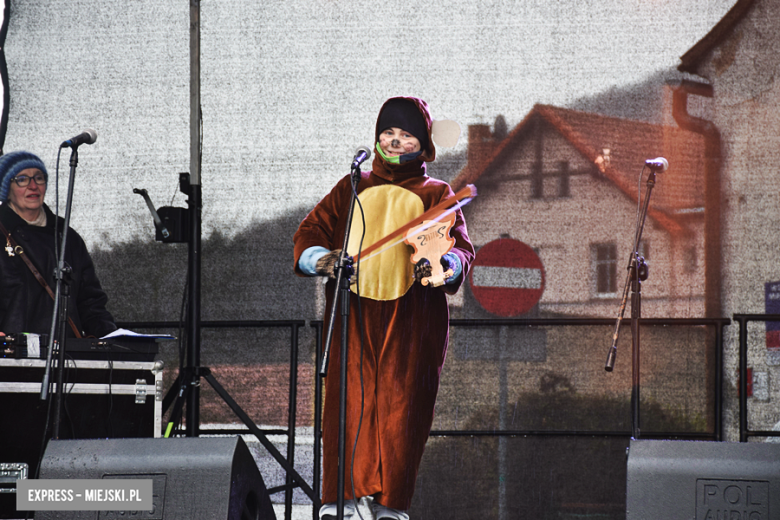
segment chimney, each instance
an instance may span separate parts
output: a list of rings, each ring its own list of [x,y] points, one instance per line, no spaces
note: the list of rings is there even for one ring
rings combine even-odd
[[[669,126],[675,127],[678,126],[672,114],[673,98],[673,92],[676,87],[669,84],[664,84],[662,91],[662,119],[661,123],[664,127]]]
[[[482,124],[468,125],[468,169],[472,171],[479,171],[486,165],[494,150],[497,144],[493,137],[489,125]]]

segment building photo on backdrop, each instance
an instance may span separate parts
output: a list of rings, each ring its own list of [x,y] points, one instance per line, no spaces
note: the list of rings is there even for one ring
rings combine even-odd
[[[323,382],[317,378],[333,290],[324,276],[307,276],[300,244],[321,246],[319,232],[343,236],[352,162],[359,147],[368,148],[352,228],[367,231],[363,248],[423,212],[406,208],[422,201],[425,210],[468,187],[474,191],[453,214],[452,281],[422,297],[411,243],[388,244],[379,275],[360,257],[366,331],[403,337],[427,354],[438,348],[431,375],[405,378],[432,391],[407,390],[410,401],[430,399],[430,410],[410,412],[413,434],[386,437],[396,455],[420,439],[403,478],[392,472],[387,452],[376,465],[386,488],[403,479],[403,500],[370,486],[358,508],[364,518],[632,519],[627,450],[633,439],[710,441],[775,449],[780,441],[780,319],[780,268],[774,258],[780,245],[780,84],[780,0],[435,1],[421,6],[403,2],[195,1],[2,0],[0,172],[17,151],[37,156],[46,179],[2,179],[1,222],[22,222],[14,193],[39,193],[49,219],[68,213],[81,260],[92,265],[87,281],[76,275],[77,291],[98,290],[98,314],[116,326],[142,334],[166,335],[141,362],[146,376],[105,369],[108,397],[64,391],[63,438],[128,437],[241,437],[248,447],[278,518],[318,518],[318,502],[336,496],[331,465],[338,412],[338,361]],[[28,463],[32,479],[51,433],[46,402],[37,398],[43,369],[7,349],[0,359],[1,404],[0,464]],[[13,273],[29,274],[6,235],[0,268],[0,324],[11,323]],[[401,127],[419,142],[421,155],[390,164],[379,133]],[[349,379],[350,414],[382,401],[382,388]],[[111,387],[127,379],[136,396],[139,376],[148,396],[121,404]],[[644,259],[640,297],[631,299],[628,268],[636,256]],[[407,161],[427,167],[424,188],[400,176]],[[726,505],[707,508],[692,495],[696,518],[725,518]],[[10,493],[0,493],[0,518],[23,518]],[[408,278],[398,295],[385,285],[391,266]],[[118,360],[92,355],[66,377]],[[418,100],[412,113],[385,102],[396,97]],[[86,336],[103,336],[102,328],[82,317]],[[50,299],[31,311],[51,323]],[[53,257],[38,270],[54,286]],[[614,370],[604,363],[617,334]],[[194,377],[186,399],[175,396],[188,377]],[[362,489],[363,468],[345,481]],[[382,503],[403,513],[386,517],[375,505]],[[778,500],[754,507],[761,519]],[[84,144],[60,146],[87,130]],[[358,441],[347,427],[347,456]],[[247,421],[267,434],[255,436]],[[366,361],[350,353],[350,365]],[[780,478],[767,487],[780,492]]]

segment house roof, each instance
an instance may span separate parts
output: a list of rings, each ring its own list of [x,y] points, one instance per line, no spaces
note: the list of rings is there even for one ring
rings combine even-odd
[[[523,120],[501,142],[495,143],[485,158],[475,165],[470,162],[452,182],[452,187],[456,191],[467,184],[476,183],[480,177],[496,165],[527,135],[526,131],[537,118],[542,118],[556,130],[584,157],[595,165],[594,173],[612,183],[631,200],[637,201],[637,176],[644,165],[645,160],[661,156],[666,157],[670,165],[668,171],[658,175],[648,212],[649,216],[671,233],[676,234],[685,230],[673,215],[677,212],[703,209],[704,138],[698,134],[670,126],[664,126],[544,105],[536,105]],[[609,149],[609,158],[605,161],[604,149]]]
[[[755,2],[755,0],[738,0],[734,5],[718,23],[711,29],[709,33],[686,52],[681,58],[681,63],[677,68],[682,72],[686,72],[696,74],[701,63],[718,44],[729,35],[737,24],[745,15]]]

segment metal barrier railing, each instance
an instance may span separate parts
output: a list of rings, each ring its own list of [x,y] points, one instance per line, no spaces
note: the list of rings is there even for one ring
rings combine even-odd
[[[294,465],[295,447],[295,427],[297,407],[297,375],[299,347],[298,335],[300,327],[305,326],[306,322],[302,320],[248,320],[244,321],[201,321],[201,327],[205,329],[272,328],[290,328],[290,359],[288,424],[286,429],[258,429],[265,435],[272,434],[283,435],[287,437],[287,448],[286,459],[290,466]],[[283,491],[285,492],[285,519],[290,520],[292,509],[292,493],[295,488],[301,486],[294,481],[293,477],[288,472],[284,485],[274,487],[267,490],[270,495]],[[176,329],[181,328],[180,322],[117,322],[117,326],[133,330],[142,329],[158,330],[163,329]],[[209,429],[208,434],[225,435],[242,435],[247,434],[248,430],[244,429]],[[315,477],[314,497],[310,497],[315,504],[319,501],[314,498],[319,496],[319,479]]]
[[[714,428],[713,433],[667,432],[655,432],[643,435],[647,438],[674,438],[723,441],[723,383],[722,379],[723,367],[723,329],[732,322],[728,318],[700,319],[671,318],[667,319],[649,318],[641,320],[642,326],[705,326],[714,327],[715,336],[714,398],[713,402]],[[450,320],[450,327],[488,327],[509,326],[526,327],[555,326],[614,326],[615,321],[611,319],[585,318],[552,318],[548,319],[491,319],[487,320],[455,319]],[[491,430],[432,430],[429,436],[488,436],[492,437],[515,436],[578,436],[631,437],[631,430],[619,431],[540,430]],[[315,470],[314,475],[319,475],[321,444],[322,379],[317,371],[315,387],[314,466]],[[317,367],[319,368],[323,321],[312,321],[310,325],[316,329],[316,337],[318,357]],[[319,482],[314,482],[315,489],[319,491]]]
[[[650,318],[641,320],[642,326],[702,326],[715,327],[715,394],[713,403],[714,429],[713,433],[667,432],[654,432],[646,436],[650,438],[691,438],[721,441],[723,437],[722,411],[723,397],[723,328],[732,322],[728,319],[665,319]],[[261,320],[257,321],[202,321],[202,328],[290,328],[290,377],[288,427],[283,430],[261,430],[269,434],[282,434],[287,436],[287,460],[292,465],[294,461],[295,431],[295,418],[297,397],[298,329],[307,323],[301,320]],[[450,327],[503,327],[614,326],[614,320],[593,318],[553,318],[549,319],[492,319],[484,320],[450,319]],[[534,430],[508,430],[490,429],[486,430],[432,430],[430,436],[488,436],[495,437],[518,436],[548,436],[631,437],[631,431]],[[320,371],[315,368],[314,413],[313,479],[312,488],[316,497],[320,496],[321,451],[322,433],[321,429],[323,392]],[[285,491],[285,518],[290,520],[292,507],[292,491],[297,485],[288,474],[285,484],[268,490],[270,494]],[[176,329],[181,325],[177,322],[119,322],[119,326],[131,329]],[[321,365],[322,321],[311,321],[310,326],[315,329],[316,349],[316,368]],[[239,429],[208,430],[210,434],[246,434],[247,430]],[[758,319],[755,317],[735,315],[735,320],[742,319]],[[318,519],[317,508],[314,506],[312,519]],[[780,322],[780,316],[774,317]]]
[[[713,326],[715,331],[715,392],[713,404],[714,426],[714,433],[664,432],[643,433],[644,438],[677,438],[708,439],[718,441],[723,440],[723,422],[722,418],[723,398],[722,370],[723,364],[723,328],[731,323],[729,319],[648,318],[640,320],[643,326]],[[615,320],[596,318],[550,318],[548,319],[496,319],[484,320],[454,319],[450,320],[450,327],[483,327],[506,326],[536,327],[547,326],[614,326]],[[609,436],[630,437],[632,432],[628,430],[622,431],[532,430],[432,430],[430,436]],[[629,323],[622,325],[628,327]]]
[[[770,322],[771,321],[780,321],[780,314],[736,314],[732,317],[739,327],[739,422],[740,442],[747,442],[749,437],[780,437],[780,431],[754,430],[749,429],[748,420],[748,323],[752,321]]]

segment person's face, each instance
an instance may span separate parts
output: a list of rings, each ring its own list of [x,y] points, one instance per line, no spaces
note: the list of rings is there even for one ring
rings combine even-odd
[[[20,172],[10,183],[9,196],[9,201],[20,210],[26,212],[32,212],[36,213],[41,207],[43,203],[46,190],[46,186],[45,181],[40,184],[37,183],[35,177],[43,178],[43,173],[38,168],[28,168]],[[29,182],[26,186],[22,187],[15,181],[21,177],[27,177]]]
[[[420,150],[421,146],[419,140],[408,132],[400,128],[393,127],[383,130],[379,137],[379,144],[385,155],[389,157],[402,155],[416,152]]]

